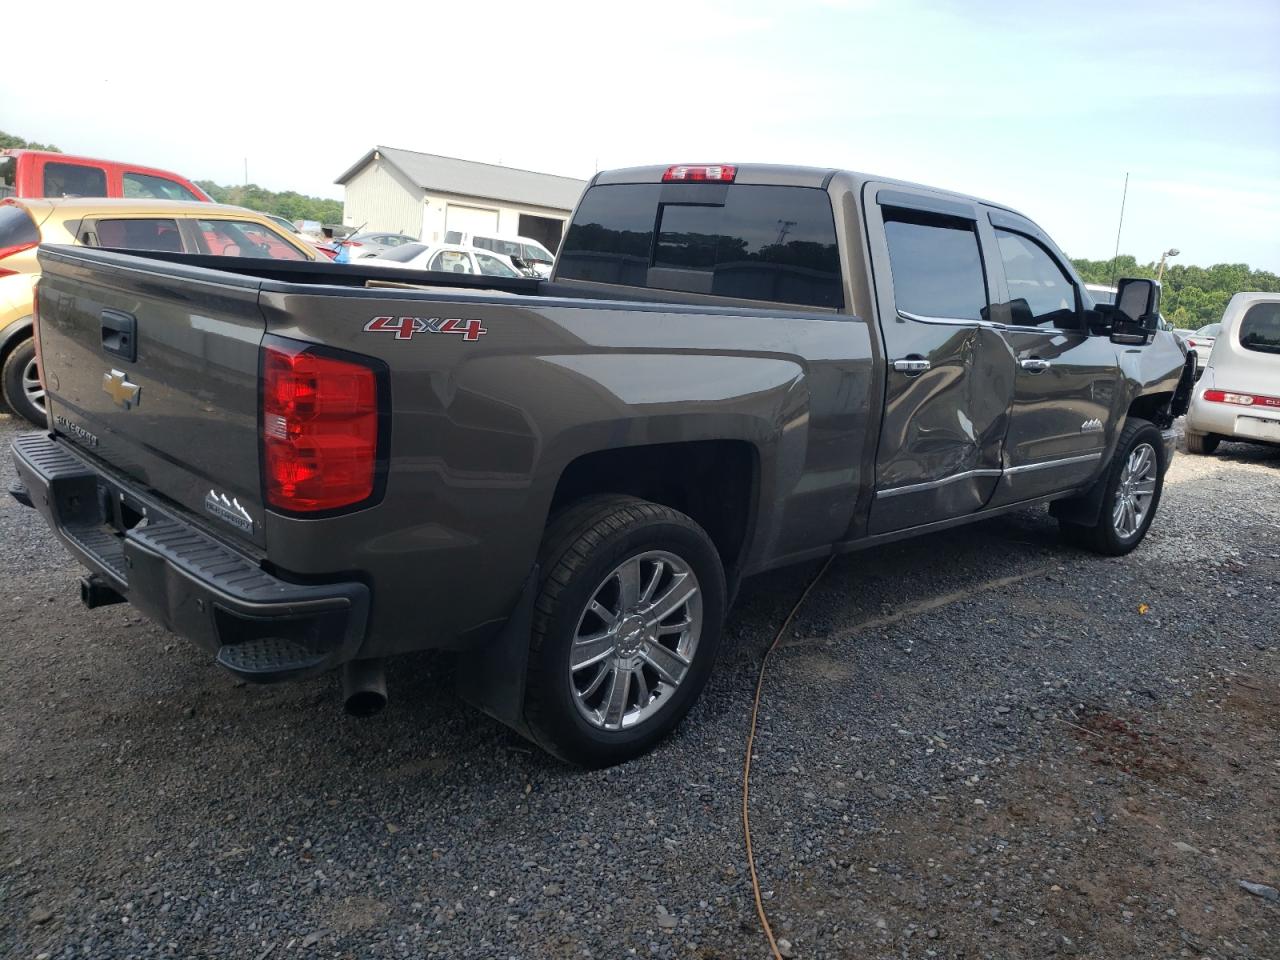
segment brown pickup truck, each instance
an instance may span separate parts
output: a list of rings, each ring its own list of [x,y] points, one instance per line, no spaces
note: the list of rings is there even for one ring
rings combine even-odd
[[[1032,220],[996,204],[906,183],[832,169],[723,165],[640,168],[597,174],[581,198],[548,281],[364,268],[51,247],[42,251],[37,325],[50,428],[15,441],[19,499],[35,507],[86,568],[81,597],[91,606],[124,600],[211,651],[223,667],[249,680],[274,681],[341,667],[351,710],[369,710],[385,701],[384,658],[427,647],[459,650],[463,696],[563,758],[598,766],[644,752],[684,717],[711,673],[726,612],[744,576],[1047,503],[1070,542],[1116,556],[1137,547],[1154,519],[1173,446],[1171,420],[1185,409],[1195,360],[1157,324],[1158,287],[1148,280],[1121,281],[1115,305],[1095,304],[1062,252]]]

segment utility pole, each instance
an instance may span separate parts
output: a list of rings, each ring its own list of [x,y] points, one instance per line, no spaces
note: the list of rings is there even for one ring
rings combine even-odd
[[[244,159],[244,185],[247,187],[249,181],[248,179],[247,156]]]

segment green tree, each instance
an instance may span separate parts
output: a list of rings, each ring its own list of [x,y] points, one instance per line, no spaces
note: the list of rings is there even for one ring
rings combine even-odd
[[[293,191],[274,192],[254,184],[224,186],[211,181],[196,181],[216,202],[231,204],[284,217],[290,220],[310,220],[331,224],[342,223],[342,201],[303,195]]]
[[[0,148],[22,148],[54,152],[62,152],[57,146],[31,141],[0,131]]]
[[[1191,265],[1167,264],[1162,283],[1161,313],[1176,327],[1194,329],[1220,320],[1228,302],[1235,293],[1249,291],[1280,292],[1280,277],[1270,271],[1254,270],[1245,264],[1216,264],[1207,268]],[[1156,278],[1156,263],[1139,264],[1133,255],[1123,254],[1113,260],[1072,259],[1072,263],[1086,283],[1113,285],[1117,279],[1125,277]]]

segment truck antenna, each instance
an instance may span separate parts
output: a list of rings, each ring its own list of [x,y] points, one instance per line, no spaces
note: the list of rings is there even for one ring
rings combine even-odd
[[[1121,235],[1125,206],[1127,198],[1127,187],[1129,179],[1129,172],[1126,172],[1125,177],[1121,203],[1115,250],[1111,267],[1111,286],[1115,287],[1117,280],[1116,271],[1121,239]]]

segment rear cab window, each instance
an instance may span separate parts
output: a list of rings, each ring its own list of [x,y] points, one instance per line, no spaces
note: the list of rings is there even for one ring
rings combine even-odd
[[[43,195],[47,197],[104,197],[108,195],[106,171],[100,167],[78,164],[50,161],[45,163],[43,171]]]
[[[1280,303],[1256,303],[1247,310],[1242,319],[1239,328],[1239,339],[1241,347],[1245,349],[1265,353],[1280,354]]]
[[[592,187],[584,194],[561,248],[557,278],[712,295],[735,299],[832,309],[843,307],[843,285],[833,213],[828,193],[821,188],[738,184],[609,184]]]

